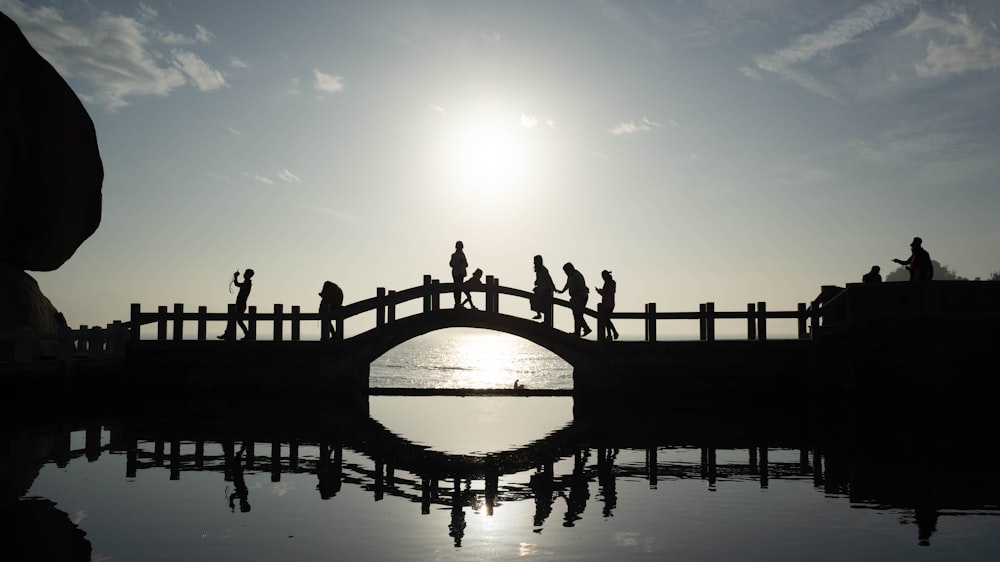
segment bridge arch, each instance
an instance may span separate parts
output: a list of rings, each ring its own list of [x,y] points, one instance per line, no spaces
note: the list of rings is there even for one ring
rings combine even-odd
[[[588,348],[595,344],[529,319],[478,310],[448,309],[425,312],[402,318],[357,335],[341,343],[350,347],[355,360],[370,363],[397,346],[420,336],[448,328],[477,328],[505,333],[525,339],[553,353],[575,368],[588,360],[589,356]]]

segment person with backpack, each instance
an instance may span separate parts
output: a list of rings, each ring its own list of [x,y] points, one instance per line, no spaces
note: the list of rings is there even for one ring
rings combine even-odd
[[[325,281],[319,294],[321,301],[319,307],[319,313],[326,316],[326,321],[321,326],[323,331],[321,335],[321,339],[335,339],[336,332],[333,318],[335,311],[342,306],[344,297],[342,289],[335,283],[329,281]]]

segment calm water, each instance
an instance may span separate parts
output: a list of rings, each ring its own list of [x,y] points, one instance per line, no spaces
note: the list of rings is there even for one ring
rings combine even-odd
[[[685,411],[675,406],[654,411],[609,410],[563,397],[377,397],[358,407],[346,408],[314,402],[304,408],[282,409],[270,404],[202,400],[167,409],[144,403],[123,411],[82,411],[50,424],[26,423],[4,434],[4,486],[21,497],[4,529],[7,545],[26,551],[13,559],[42,559],[40,552],[77,547],[95,560],[944,560],[1000,560],[1000,486],[986,447],[993,447],[988,416],[947,417],[924,408],[789,408],[787,412]],[[419,341],[379,360],[372,370],[373,387],[434,379],[444,386],[507,387],[515,380],[539,388],[570,388],[572,372],[562,363],[507,336],[455,333]],[[554,369],[549,377],[531,365]],[[487,358],[501,352],[502,362]],[[472,353],[480,345],[490,353]]]

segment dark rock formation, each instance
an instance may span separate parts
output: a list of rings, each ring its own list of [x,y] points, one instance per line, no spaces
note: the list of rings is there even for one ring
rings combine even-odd
[[[24,326],[29,326],[37,332],[56,334],[64,322],[60,314],[40,289],[34,278],[19,269],[0,264],[0,332],[13,332]],[[0,340],[0,358],[13,357],[13,342],[9,340]],[[54,353],[54,344],[50,342],[37,342],[35,346],[36,355]]]
[[[25,270],[50,271],[59,268],[97,228],[101,218],[101,190],[104,174],[93,123],[79,99],[55,69],[34,50],[16,24],[0,12],[0,241],[0,262]]]

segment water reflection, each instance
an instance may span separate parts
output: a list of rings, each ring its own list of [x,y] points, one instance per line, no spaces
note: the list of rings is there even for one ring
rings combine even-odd
[[[375,503],[392,498],[419,505],[419,516],[445,509],[449,515],[446,529],[440,528],[440,537],[459,549],[469,540],[469,514],[491,517],[508,507],[527,502],[531,529],[536,535],[555,526],[571,529],[592,518],[612,518],[636,498],[619,496],[620,483],[644,482],[651,492],[669,482],[701,482],[709,493],[728,482],[754,482],[762,491],[787,481],[808,481],[819,494],[842,498],[857,509],[903,509],[902,524],[915,525],[914,542],[930,546],[943,517],[960,514],[997,515],[1000,487],[988,466],[964,463],[934,448],[944,445],[958,452],[974,450],[966,424],[940,419],[916,433],[897,424],[873,425],[870,419],[853,418],[836,424],[804,422],[800,413],[790,416],[727,417],[711,414],[676,415],[615,413],[611,416],[578,411],[574,420],[520,447],[474,455],[437,451],[399,436],[363,411],[273,425],[245,418],[129,416],[95,420],[66,420],[4,435],[4,505],[9,515],[25,509],[31,482],[46,462],[62,467],[78,461],[99,462],[103,455],[125,456],[124,478],[142,480],[165,473],[170,481],[185,480],[189,474],[218,474],[224,502],[217,505],[237,518],[259,512],[247,486],[250,477],[267,476],[273,484],[292,476],[313,482],[318,498],[335,502],[348,489],[368,495]],[[53,524],[39,522],[48,537]]]

